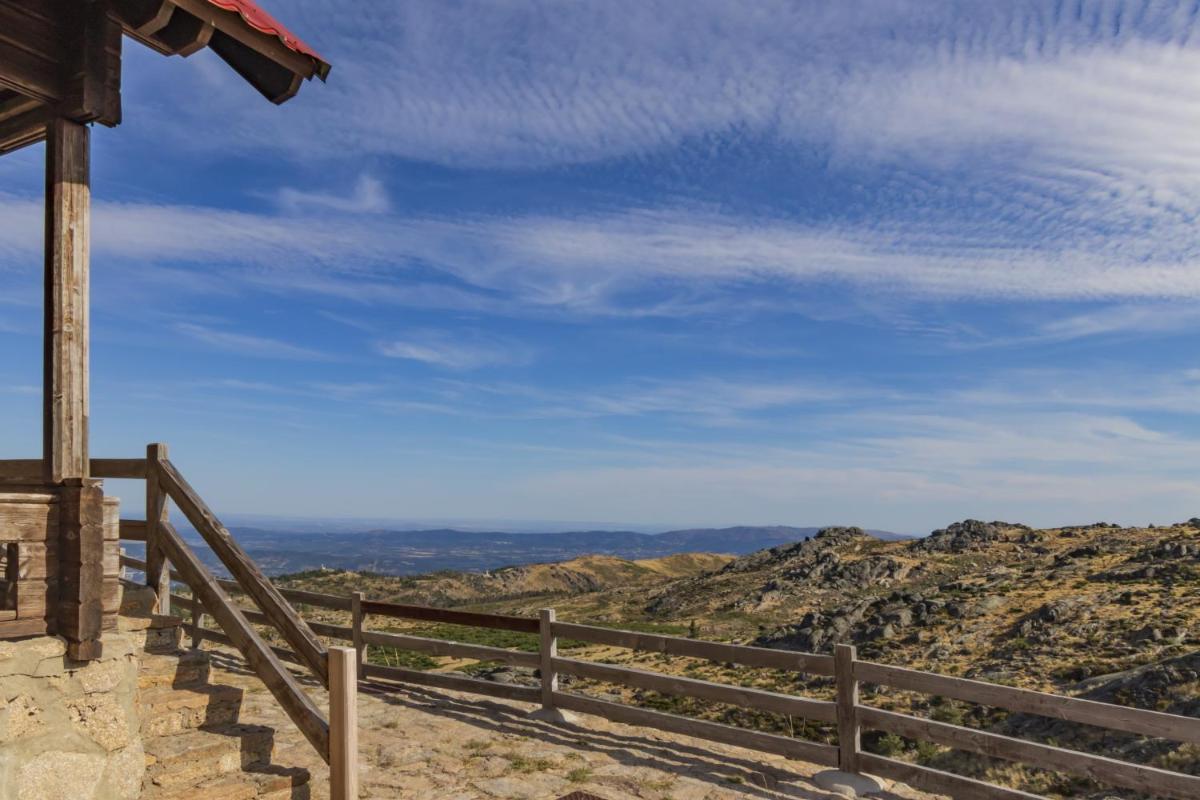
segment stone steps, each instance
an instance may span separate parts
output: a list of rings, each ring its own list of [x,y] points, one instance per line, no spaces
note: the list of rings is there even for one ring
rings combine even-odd
[[[286,768],[268,765],[256,767],[235,774],[218,776],[187,787],[162,787],[145,783],[141,800],[308,800],[310,794],[308,784],[309,772],[302,768]]]
[[[212,728],[194,730],[167,736],[156,737],[145,742],[146,762],[147,767],[145,782],[167,789],[191,786],[218,775],[223,775],[256,765],[269,763],[274,750],[274,732],[271,728],[233,723]]]
[[[201,727],[213,727],[235,722],[240,711],[243,693],[239,688],[221,685],[204,684],[180,687],[162,686],[141,691],[138,698],[138,707],[142,720],[142,735],[147,738],[174,734]]]
[[[164,687],[173,687],[178,688],[208,684],[211,669],[209,655],[202,651],[184,651],[180,653],[168,654],[148,653],[141,656],[141,662],[139,672],[139,689],[145,690]]]
[[[128,602],[119,621],[122,628],[137,638],[142,650],[139,655],[137,710],[140,717],[146,768],[141,795],[144,800],[306,800],[309,796],[309,774],[305,769],[283,767],[270,763],[275,753],[275,731],[268,727],[239,724],[244,691],[237,687],[211,683],[210,655],[203,651],[182,649],[181,619],[151,614],[143,595]]]

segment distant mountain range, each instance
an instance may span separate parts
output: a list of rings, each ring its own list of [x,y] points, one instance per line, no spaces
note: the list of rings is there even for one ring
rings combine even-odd
[[[236,539],[267,574],[275,575],[325,567],[399,575],[411,575],[447,569],[473,571],[490,570],[505,566],[563,561],[586,555],[609,555],[627,559],[657,558],[680,553],[712,552],[739,555],[812,537],[820,528],[780,526],[743,526],[711,529],[697,528],[654,534],[631,531],[596,530],[547,533],[481,532],[450,529],[313,532],[236,526],[230,528]],[[885,531],[869,531],[880,539],[891,540],[908,537]],[[202,548],[200,555],[214,567],[210,552]],[[185,529],[185,537],[198,542],[197,534]]]

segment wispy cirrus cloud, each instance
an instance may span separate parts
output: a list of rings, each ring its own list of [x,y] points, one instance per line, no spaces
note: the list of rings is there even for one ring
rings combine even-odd
[[[535,358],[534,349],[527,344],[505,337],[472,333],[423,330],[410,332],[400,337],[377,342],[375,348],[380,354],[389,358],[408,360],[453,370],[471,370],[485,367],[526,365]]]
[[[176,332],[212,348],[247,357],[292,360],[329,360],[331,356],[320,351],[273,338],[233,331],[217,329],[210,326],[184,322],[178,322],[173,327]]]

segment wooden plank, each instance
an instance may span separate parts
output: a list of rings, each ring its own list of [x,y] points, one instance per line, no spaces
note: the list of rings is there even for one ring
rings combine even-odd
[[[860,681],[957,699],[1009,710],[1176,741],[1200,744],[1200,719],[999,685],[967,679],[940,675],[870,662],[860,661],[855,663],[855,675]]]
[[[145,520],[121,519],[119,523],[120,540],[146,542],[148,524]]]
[[[351,611],[351,602],[349,597],[325,594],[307,591],[276,587],[278,592],[286,599],[295,602],[329,609]],[[245,591],[237,581],[225,579],[219,579],[220,585],[228,591],[245,594]]]
[[[169,460],[159,461],[158,475],[162,486],[217,556],[263,613],[267,615],[291,648],[320,679],[323,684],[327,683],[327,671],[325,649],[311,629],[263,574],[256,563],[250,558]]]
[[[1052,771],[1074,774],[1104,783],[1179,800],[1190,800],[1200,796],[1200,777],[1037,743],[970,728],[867,707],[860,707],[861,722],[868,727],[893,733],[915,740],[922,740],[991,757],[1004,759]]]
[[[314,621],[307,622],[316,634],[323,636],[344,641],[353,641],[352,629],[345,626],[340,626]]]
[[[644,709],[564,692],[555,692],[554,705],[559,708],[598,716],[620,723],[651,728],[717,742],[775,754],[824,766],[837,767],[838,752],[836,747],[732,726]]]
[[[156,614],[170,615],[170,570],[160,541],[163,524],[169,522],[169,506],[167,494],[162,484],[160,464],[168,457],[168,446],[162,442],[147,445],[144,465],[145,481],[145,513],[146,517],[145,538],[146,567],[145,571],[146,585],[154,591],[156,596]]]
[[[58,575],[57,540],[51,539],[44,543],[27,542],[19,544],[17,554],[16,575],[17,581],[38,580],[43,581]]]
[[[89,243],[90,234],[89,129],[83,125],[59,118],[49,123],[46,149],[44,363],[43,416],[43,471],[46,482],[59,485],[64,479],[88,477]]]
[[[741,707],[831,723],[836,721],[836,707],[834,703],[757,689],[735,686],[617,666],[564,658],[554,658],[553,665],[558,672],[598,681],[654,691],[672,695],[699,698]]]
[[[358,800],[358,730],[357,697],[358,674],[355,649],[346,647],[331,647],[328,653],[329,665],[330,749],[330,800]]]
[[[293,675],[280,663],[276,655],[217,584],[214,578],[168,522],[160,525],[162,536],[160,540],[168,558],[182,574],[207,613],[214,618],[239,652],[323,759],[329,759],[329,733],[328,724],[316,706],[300,686]]]
[[[0,40],[52,64],[62,57],[64,46],[61,21],[53,17],[38,14],[27,7],[29,2],[0,2]]]
[[[717,662],[727,662],[763,668],[805,672],[816,675],[833,676],[833,660],[831,656],[730,644],[612,629],[569,623],[555,623],[552,630],[560,637],[631,649],[697,658]]]
[[[56,54],[34,53],[19,44],[19,37],[11,35],[0,38],[0,64],[4,65],[0,72],[0,87],[11,89],[24,95],[33,97],[49,105],[57,105],[65,95],[64,83],[59,72],[59,65],[62,54],[61,47]]]
[[[362,631],[362,640],[366,645],[382,646],[428,653],[434,655],[447,657],[470,658],[486,661],[496,661],[521,666],[537,668],[540,662],[538,654],[508,649],[421,637],[370,631]]]
[[[949,795],[956,800],[1049,800],[1043,796],[998,786],[980,781],[898,760],[863,752],[859,756],[859,764],[864,772],[899,781],[915,788],[932,793]]]
[[[112,477],[120,479],[142,480],[146,475],[146,463],[144,458],[91,458],[90,463],[90,477]],[[42,458],[7,458],[0,462],[0,477],[19,480],[26,479],[41,482],[44,475]]]
[[[147,474],[147,464],[145,459],[139,458],[128,458],[124,459],[91,459],[91,477],[118,479],[145,479]]]
[[[537,618],[459,611],[447,609],[415,605],[397,604],[366,600],[362,602],[362,613],[398,618],[455,624],[473,627],[508,630],[529,633],[539,633],[539,624]]]
[[[858,772],[858,756],[861,751],[861,730],[858,716],[859,696],[859,687],[854,675],[854,664],[856,660],[856,647],[839,643],[835,648],[835,674],[837,698],[836,703],[836,720],[838,728],[839,756],[839,768],[846,772]]]
[[[27,542],[44,543],[51,539],[58,540],[59,514],[56,495],[39,495],[3,493],[3,501],[0,505],[0,525],[5,541],[21,543]]]
[[[120,565],[141,571],[145,571],[146,565],[145,561],[125,554],[121,554],[120,559]]]
[[[49,626],[44,618],[38,617],[34,618],[0,621],[0,639],[17,638],[35,635],[43,635],[49,633]]]
[[[499,683],[446,673],[422,671],[378,665],[368,663],[364,665],[364,672],[369,680],[381,680],[407,684],[412,684],[493,697],[522,702],[535,703],[539,701],[540,692],[538,688]]]
[[[6,459],[0,461],[0,478],[11,479],[28,479],[40,483],[44,476],[42,459]]]

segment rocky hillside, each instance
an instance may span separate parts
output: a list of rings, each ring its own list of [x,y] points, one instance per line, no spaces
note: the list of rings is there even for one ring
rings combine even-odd
[[[367,587],[370,594],[520,613],[553,604],[563,619],[682,633],[776,648],[829,652],[838,642],[856,643],[861,657],[891,664],[1195,716],[1200,710],[1200,518],[1173,525],[1125,528],[1105,523],[1041,530],[1014,523],[963,520],[915,541],[882,541],[856,528],[829,528],[796,542],[734,558],[705,556],[680,564],[588,558],[557,564],[514,568],[476,576],[444,574],[413,579],[390,595]],[[1102,732],[947,700],[868,688],[866,703],[1151,764],[1200,773],[1200,748]],[[864,745],[877,752],[999,781],[1047,796],[1105,799],[1136,797],[1097,784],[1021,768],[891,736],[867,734]],[[644,654],[613,652],[580,655],[710,679],[815,696],[830,696],[829,681]],[[628,702],[770,730],[796,732],[795,720],[740,713],[711,704],[605,687]],[[338,591],[319,577],[295,581],[306,588]],[[807,724],[805,736],[832,738],[832,731]],[[504,680],[532,680],[507,670]]]
[[[533,598],[567,597],[610,589],[656,586],[666,581],[702,574],[715,570],[732,560],[732,556],[707,553],[687,553],[648,559],[629,560],[607,555],[586,556],[562,562],[516,566],[480,572],[457,572],[447,571],[408,577],[392,576],[343,570],[323,569],[281,576],[274,581],[280,585],[334,594],[362,591],[372,598],[404,603],[421,603],[445,606]]]

